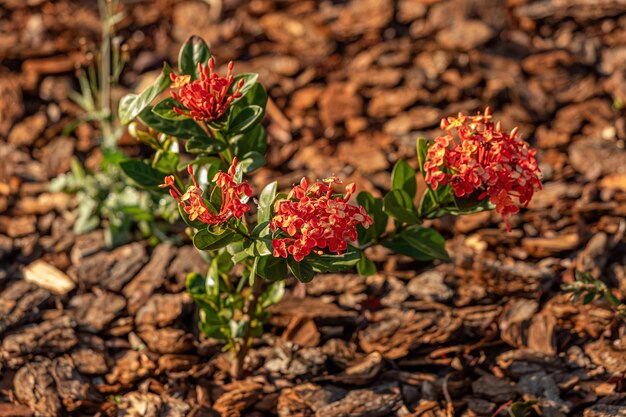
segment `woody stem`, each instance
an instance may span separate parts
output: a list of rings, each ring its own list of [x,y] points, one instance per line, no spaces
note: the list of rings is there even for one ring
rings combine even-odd
[[[265,289],[265,282],[260,277],[256,277],[247,300],[244,306],[242,321],[247,321],[248,324],[242,337],[235,343],[234,356],[233,360],[231,364],[230,373],[232,378],[238,380],[242,378],[244,371],[244,363],[250,348],[251,336],[252,329],[251,322],[256,316],[256,312],[259,298],[263,293]]]

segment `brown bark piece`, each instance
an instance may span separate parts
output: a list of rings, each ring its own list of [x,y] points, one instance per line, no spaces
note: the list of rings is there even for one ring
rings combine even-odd
[[[148,260],[143,245],[139,243],[132,243],[127,245],[117,248],[110,252],[101,252],[85,258],[77,265],[75,265],[77,278],[82,284],[90,287],[97,285],[109,290],[118,291],[135,275]]]
[[[0,334],[4,333],[7,329],[25,321],[31,320],[39,315],[39,310],[50,297],[51,295],[49,291],[35,286],[24,281],[17,281],[5,289],[0,295]]]
[[[168,244],[160,244],[154,251],[149,262],[145,266],[124,288],[122,292],[126,297],[128,301],[128,308],[129,312],[134,313],[145,303],[155,290],[162,285],[166,277],[167,268],[171,260],[175,254],[175,247]]]
[[[15,375],[14,380],[14,388],[17,399],[39,414],[42,415],[55,417],[60,415],[61,411],[61,402],[57,394],[54,380],[51,371],[52,364],[50,360],[42,359],[28,364],[19,369]]]

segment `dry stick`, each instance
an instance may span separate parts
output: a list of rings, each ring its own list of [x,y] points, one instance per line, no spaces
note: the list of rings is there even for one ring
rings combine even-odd
[[[251,322],[255,314],[259,298],[263,293],[265,286],[264,280],[257,276],[252,287],[251,293],[244,307],[242,320],[247,320],[249,324],[244,336],[236,343],[235,348],[233,362],[232,362],[230,371],[232,379],[241,379],[244,371],[244,362],[249,350],[250,346],[249,342],[251,333]]]

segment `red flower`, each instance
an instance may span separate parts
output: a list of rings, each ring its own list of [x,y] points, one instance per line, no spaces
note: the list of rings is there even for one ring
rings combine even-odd
[[[225,78],[219,77],[214,71],[214,59],[211,57],[208,62],[208,67],[198,63],[198,72],[201,78],[192,82],[190,75],[176,75],[171,72],[170,77],[173,82],[171,88],[178,89],[178,93],[173,91],[171,93],[172,97],[180,102],[186,108],[182,109],[175,107],[172,109],[177,113],[191,117],[198,121],[202,121],[209,122],[218,119],[223,116],[234,99],[241,97],[240,91],[244,83],[244,79],[240,80],[233,94],[228,94],[228,90],[234,81],[232,70],[234,65],[232,61],[228,64],[228,72]]]
[[[335,178],[330,178],[310,185],[307,179],[303,178],[299,185],[295,186],[286,199],[278,200],[275,204],[275,214],[270,223],[270,229],[274,232],[279,229],[286,233],[289,237],[273,240],[274,256],[286,258],[290,253],[296,261],[300,261],[314,250],[328,249],[329,252],[340,254],[347,249],[347,241],[354,241],[357,237],[356,225],[360,224],[367,229],[372,224],[372,220],[363,207],[352,205],[347,203],[350,197],[355,191],[355,184],[347,185],[345,196],[333,196],[332,184],[341,182]]]
[[[186,192],[182,194],[175,185],[175,181],[173,176],[169,176],[165,177],[164,183],[158,186],[162,188],[170,188],[170,195],[183,207],[184,211],[188,214],[191,221],[198,220],[205,224],[212,225],[220,224],[228,221],[231,217],[240,218],[250,209],[242,200],[245,196],[250,197],[252,193],[250,188],[247,182],[237,183],[234,178],[238,158],[234,158],[233,162],[227,173],[219,172],[214,176],[213,180],[217,187],[221,189],[221,206],[218,210],[207,204],[202,197],[203,191],[199,186],[194,176],[192,165],[188,165],[188,171],[192,179],[193,185],[187,188]]]
[[[488,197],[490,202],[494,204],[497,212],[503,216],[507,230],[511,230],[508,220],[510,215],[519,211],[517,204],[528,205],[535,191],[541,189],[541,174],[535,158],[536,151],[530,148],[528,143],[517,136],[517,128],[508,133],[502,131],[500,122],[493,124],[489,106],[484,113],[479,113],[475,116],[467,116],[460,113],[457,118],[451,117],[442,119],[441,128],[447,132],[445,136],[436,138],[435,143],[430,146],[424,167],[426,172],[426,181],[433,190],[449,183],[457,197],[467,197],[479,191],[478,200]]]

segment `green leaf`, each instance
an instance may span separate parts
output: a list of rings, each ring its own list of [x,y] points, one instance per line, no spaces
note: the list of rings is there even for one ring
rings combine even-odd
[[[253,129],[243,134],[238,134],[230,137],[230,142],[235,154],[241,159],[246,154],[253,151],[258,153],[264,155],[267,149],[268,144],[267,139],[267,133],[265,129],[261,124],[257,124]]]
[[[357,271],[359,275],[364,276],[369,276],[374,275],[377,271],[375,263],[366,257],[365,254],[362,254],[361,258],[357,264]]]
[[[205,136],[198,137],[193,137],[185,143],[185,148],[187,152],[194,153],[216,154],[225,149],[226,149],[227,145],[219,140]]]
[[[416,146],[419,169],[424,177],[426,174],[424,170],[424,165],[428,153],[429,143],[425,138],[421,137],[417,139]]]
[[[177,172],[178,165],[179,161],[179,154],[169,151],[158,150],[156,154],[153,161],[152,166],[159,171],[168,174],[173,174]]]
[[[587,293],[583,298],[583,304],[586,305],[590,303],[595,299],[596,295],[594,292],[589,292],[591,293]]]
[[[327,272],[340,272],[352,269],[360,261],[362,252],[354,247],[349,246],[347,251],[340,255],[332,255],[328,254],[320,255],[312,253],[306,257],[304,261],[311,265],[312,269],[316,272],[324,273]]]
[[[165,175],[142,161],[134,159],[129,159],[120,163],[120,167],[126,175],[142,187],[158,189],[158,185],[163,183]]]
[[[262,191],[259,197],[259,203],[257,217],[259,223],[264,222],[270,220],[273,207],[273,203],[276,197],[278,183],[275,181],[266,186]]]
[[[357,199],[358,204],[363,207],[373,220],[374,224],[367,229],[360,225],[357,225],[357,230],[359,234],[359,243],[364,244],[377,239],[385,232],[387,226],[388,218],[387,214],[383,210],[383,200],[375,198],[368,192],[365,191],[358,194]]]
[[[386,247],[396,252],[410,257],[419,261],[427,261],[435,259],[449,260],[449,256],[445,248],[445,239],[435,230],[431,228],[425,228],[417,226],[412,226],[399,233],[396,237],[391,240],[381,243]]]
[[[241,99],[235,106],[243,104],[244,106],[255,105],[265,109],[267,104],[268,99],[268,95],[266,90],[264,86],[260,83],[256,82],[245,95]]]
[[[190,117],[182,114],[177,113],[172,109],[175,107],[182,109],[185,107],[178,101],[171,97],[169,97],[161,101],[152,107],[151,111],[159,116],[164,119],[175,121],[190,119]]]
[[[223,168],[226,168],[222,166],[222,162],[219,158],[207,156],[201,156],[197,158],[188,162],[180,163],[177,170],[185,170],[188,165],[192,165],[198,177],[202,176],[208,179],[208,180],[212,180],[216,173]],[[206,174],[204,173],[206,170]]]
[[[416,195],[417,189],[416,173],[405,160],[398,160],[393,169],[392,176],[392,189],[397,190],[402,190],[406,192],[413,201]]]
[[[253,151],[244,155],[238,166],[242,168],[243,172],[250,173],[261,167],[265,164],[265,160],[264,156],[257,152]]]
[[[233,339],[237,340],[243,337],[247,330],[250,324],[249,320],[243,320],[237,321],[232,319],[229,324],[230,324],[230,334]]]
[[[384,198],[384,211],[398,221],[402,223],[413,224],[418,224],[420,221],[411,197],[403,190],[396,189],[390,191]]]
[[[144,90],[141,94],[129,94],[125,96],[120,100],[118,113],[120,122],[123,126],[129,123],[145,109],[149,106],[152,101],[171,84],[170,76],[171,68],[167,63],[165,63],[162,72],[152,85]]]
[[[419,214],[420,218],[425,219],[432,219],[441,217],[449,213],[439,205],[437,193],[428,187],[422,197],[419,208]]]
[[[191,272],[187,275],[186,284],[186,289],[189,295],[193,297],[202,297],[206,295],[206,277],[198,273]]]
[[[231,105],[242,99],[242,97],[246,95],[249,91],[251,91],[258,79],[258,74],[254,73],[242,73],[244,74],[239,74],[234,77],[234,80],[230,87],[229,86],[228,94],[233,94],[237,87],[240,80],[244,80],[244,84],[239,93],[243,96],[232,101]]]
[[[300,262],[296,261],[291,257],[286,259],[290,270],[296,279],[297,279],[301,282],[306,283],[310,282],[314,277],[315,273],[313,270],[312,266],[307,263],[306,259]]]
[[[448,213],[455,215],[463,215],[472,214],[476,213],[495,209],[495,205],[490,202],[488,198],[486,198],[479,200],[470,196],[470,198],[459,198],[454,195],[454,204],[455,208],[448,209]]]
[[[284,294],[284,290],[285,286],[284,280],[279,280],[271,283],[259,298],[259,304],[262,310],[264,310],[270,306],[275,304],[279,302],[282,298]]]
[[[270,256],[264,256],[257,258],[259,261],[257,267],[257,274],[261,277],[271,281],[276,281],[284,279],[288,275],[287,263],[286,259],[279,257]]]
[[[214,250],[222,248],[235,241],[241,240],[241,235],[226,231],[220,234],[211,233],[208,229],[201,229],[193,236],[193,243],[196,248],[200,250]]]
[[[151,106],[147,106],[139,115],[140,121],[145,125],[167,135],[183,139],[189,139],[193,137],[208,137],[205,132],[194,120],[190,119],[176,121],[165,119],[153,112]]]
[[[264,115],[264,110],[262,107],[255,105],[251,105],[242,109],[237,113],[235,115],[229,126],[229,132],[234,133],[244,133],[251,130],[257,124],[261,121]]]
[[[193,35],[184,43],[179,52],[178,61],[179,70],[181,74],[191,75],[193,80],[199,79],[199,75],[197,71],[197,63],[200,63],[206,66],[211,55],[210,49],[204,40],[200,37]]]
[[[528,415],[528,414],[538,402],[537,400],[529,400],[524,402],[518,401],[513,403],[509,406],[507,410],[510,417],[524,417]]]

